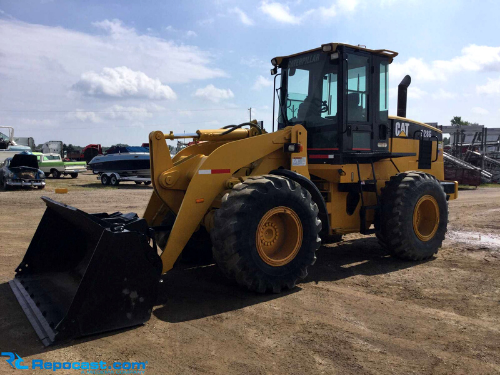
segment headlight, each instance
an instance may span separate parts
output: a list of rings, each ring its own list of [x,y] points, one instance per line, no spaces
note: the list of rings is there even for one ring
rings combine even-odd
[[[39,173],[39,177],[41,178],[45,178],[45,176],[44,172],[40,170]]]
[[[14,175],[14,173],[10,171],[7,171],[5,175],[6,178],[12,178]]]

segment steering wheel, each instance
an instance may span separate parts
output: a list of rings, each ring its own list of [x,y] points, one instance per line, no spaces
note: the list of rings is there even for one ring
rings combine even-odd
[[[329,111],[329,107],[327,101],[322,101],[321,99],[314,97],[311,99],[311,103],[316,106],[320,108],[320,112],[323,113],[325,113]]]

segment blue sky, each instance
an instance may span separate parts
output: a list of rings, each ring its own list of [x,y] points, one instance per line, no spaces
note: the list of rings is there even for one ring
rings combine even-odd
[[[52,139],[80,145],[97,142],[107,146],[116,143],[139,144],[146,141],[150,131],[158,130],[179,132],[218,127],[248,120],[248,107],[253,107],[253,116],[270,127],[272,116],[272,83],[269,71],[271,58],[314,48],[328,42],[342,42],[398,51],[399,55],[390,67],[391,100],[390,113],[396,113],[396,86],[406,73],[413,77],[409,90],[408,117],[421,121],[447,124],[452,116],[459,115],[468,120],[492,127],[500,127],[500,28],[498,18],[500,2],[495,0],[467,1],[388,0],[256,1],[211,0],[203,1],[124,1],[0,0],[0,125],[15,126],[17,136],[33,136],[38,144]]]

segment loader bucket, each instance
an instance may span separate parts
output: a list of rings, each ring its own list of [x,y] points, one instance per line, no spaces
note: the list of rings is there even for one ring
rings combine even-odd
[[[9,284],[34,329],[45,346],[71,338],[108,331],[141,324],[149,320],[156,299],[162,266],[154,241],[154,237],[144,219],[139,219],[136,214],[90,214],[42,196],[47,206],[46,210],[21,264],[17,267],[15,277]]]

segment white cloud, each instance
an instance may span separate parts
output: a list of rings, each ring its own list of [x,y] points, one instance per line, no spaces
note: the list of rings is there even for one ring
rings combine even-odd
[[[153,113],[148,108],[144,107],[114,105],[99,111],[90,111],[81,109],[77,109],[73,112],[68,113],[65,115],[65,119],[70,120],[78,120],[79,122],[90,123],[100,123],[106,120],[118,120],[133,121],[145,119],[153,117]],[[153,105],[152,104],[147,106],[151,108],[151,109],[158,110],[164,109],[164,107]]]
[[[66,119],[71,120],[77,120],[81,122],[90,123],[97,123],[102,121],[102,119],[94,112],[90,111],[86,111],[82,109],[76,109],[76,111],[74,112],[69,113],[66,115]]]
[[[496,79],[492,78],[488,78],[488,82],[486,84],[478,86],[476,88],[477,93],[484,94],[500,94],[500,77]]]
[[[20,85],[35,82],[46,85],[47,91],[64,90],[78,79],[84,71],[101,71],[103,67],[113,67],[122,66],[125,61],[128,68],[158,78],[163,84],[176,83],[186,83],[194,80],[207,79],[225,76],[224,71],[211,67],[212,55],[194,46],[179,44],[159,37],[138,34],[133,28],[127,28],[119,21],[101,21],[93,24],[100,29],[105,30],[104,34],[92,35],[61,28],[0,19],[0,34],[2,38],[0,45],[0,73],[16,83],[10,89],[26,92]],[[49,68],[46,63],[47,59],[53,62]],[[6,88],[4,80],[2,87]]]
[[[479,107],[473,107],[472,110],[473,113],[480,115],[485,115],[489,114],[489,111],[486,109]]]
[[[453,99],[457,97],[457,94],[452,92],[447,91],[441,88],[438,91],[433,93],[432,96],[433,99]],[[408,89],[411,90],[411,87]]]
[[[337,4],[339,9],[344,12],[349,13],[354,12],[358,6],[359,4],[359,0],[338,0]]]
[[[257,79],[253,86],[254,91],[255,90],[259,90],[265,87],[269,87],[273,86],[273,80],[271,79],[267,79],[261,75],[257,78]]]
[[[411,85],[408,89],[408,98],[417,99],[421,99],[427,96],[427,92],[417,87],[411,87]]]
[[[16,124],[31,125],[42,126],[47,127],[51,126],[56,125],[56,121],[55,121],[51,119],[41,119],[23,118],[19,118],[15,120]]]
[[[419,81],[444,80],[445,79],[444,75],[437,74],[438,72],[432,69],[432,67],[421,59],[412,57],[403,63],[393,62],[390,67],[390,78],[399,81],[407,74],[411,75],[412,79],[415,79]]]
[[[250,18],[248,17],[246,13],[241,10],[240,8],[236,7],[228,10],[229,13],[232,13],[237,15],[242,23],[245,25],[249,26],[254,25],[254,21]]]
[[[265,1],[261,3],[260,8],[261,11],[271,17],[275,20],[282,23],[293,24],[299,24],[301,21],[301,17],[293,15],[290,11],[290,8],[286,5],[276,2],[269,2]]]
[[[72,89],[87,96],[102,97],[125,98],[146,98],[159,100],[172,99],[176,99],[176,93],[167,85],[163,85],[159,79],[155,79],[148,77],[145,73],[138,71],[134,71],[125,66],[113,68],[105,68],[99,73],[91,71],[82,74],[80,80],[72,86]]]
[[[311,16],[318,15],[325,20],[336,16],[340,13],[351,13],[355,11],[359,4],[359,0],[337,0],[336,2],[332,2],[329,7],[322,6],[304,11],[299,15],[294,15],[288,5],[282,3],[263,1],[260,6],[260,10],[279,22],[287,24],[300,24],[306,17]]]
[[[233,92],[229,89],[222,89],[216,88],[213,84],[209,84],[204,88],[197,89],[193,96],[202,98],[216,103],[222,100],[233,98],[234,96]]]
[[[255,57],[242,57],[240,61],[241,63],[242,64],[250,67],[253,68],[270,69],[272,66],[270,62],[266,62],[259,58]]]
[[[178,36],[187,38],[196,37],[198,36],[196,32],[191,30],[186,31],[179,30],[170,25],[167,26],[162,29],[170,33],[175,34]]]
[[[129,121],[141,119],[151,118],[153,115],[147,108],[143,107],[125,106],[118,105],[114,105],[103,111],[100,115],[103,117],[108,118],[114,120],[124,120]]]
[[[408,98],[415,99],[421,99],[427,96],[427,92],[415,86],[410,86],[408,89],[407,94]],[[392,87],[390,88],[389,89],[389,96],[392,100],[393,99],[397,98],[398,94],[398,90],[396,87]]]
[[[446,80],[452,74],[464,71],[500,71],[500,47],[495,47],[471,45],[463,48],[460,55],[449,60],[436,60],[428,63],[421,59],[413,57],[402,63],[396,61],[391,66],[391,77],[397,80],[401,79],[404,75],[409,74],[414,78],[421,81],[427,81]]]
[[[470,45],[462,49],[462,55],[454,58],[448,61],[439,60],[434,62],[435,67],[441,70],[450,72],[471,71],[478,71],[482,70],[491,71],[500,71],[500,47],[495,47],[472,45]]]
[[[197,21],[198,25],[202,26],[206,26],[211,25],[215,22],[215,19],[213,18],[209,18],[205,19]]]
[[[97,28],[99,28],[107,32],[116,37],[120,35],[132,34],[136,31],[132,28],[124,27],[120,20],[116,19],[110,20],[106,19],[101,21],[92,22],[92,25]]]
[[[332,4],[329,8],[321,6],[319,9],[319,12],[322,17],[327,18],[335,17],[337,14],[337,8],[336,4]]]

